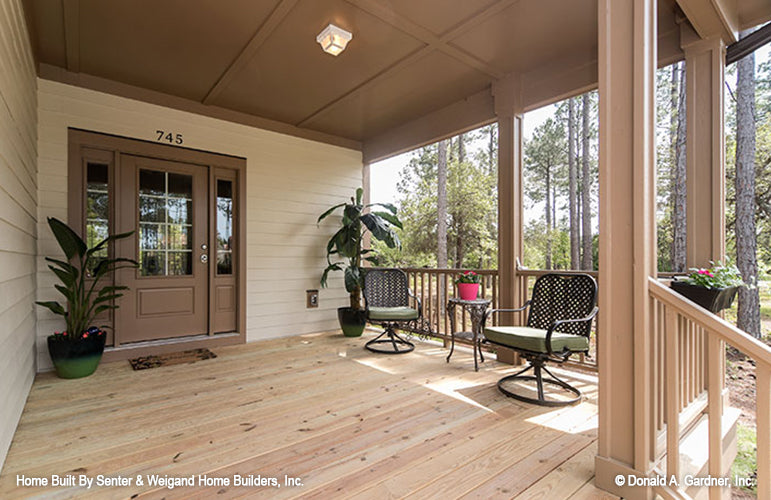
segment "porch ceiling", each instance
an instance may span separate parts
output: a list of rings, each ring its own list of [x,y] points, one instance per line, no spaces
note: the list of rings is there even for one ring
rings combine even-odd
[[[596,71],[576,71],[573,77],[565,77],[571,67],[585,68],[597,62],[597,0],[420,0],[325,0],[309,1],[287,0],[190,0],[182,1],[24,0],[40,76],[130,95],[129,89],[152,90],[155,100],[179,107],[180,98],[195,105],[196,112],[224,110],[281,124],[287,131],[357,147],[380,140],[396,129],[489,89],[492,82],[511,72],[543,75],[543,67],[556,67],[567,81],[525,103],[530,106],[596,84]],[[659,0],[660,57],[665,61],[679,58],[678,9],[673,0]],[[314,38],[330,21],[352,32],[354,39],[338,58],[323,53]],[[765,15],[764,0],[743,0],[739,20]],[[450,124],[456,131],[495,118],[490,102],[467,123]],[[377,155],[387,154],[389,148],[381,145]]]

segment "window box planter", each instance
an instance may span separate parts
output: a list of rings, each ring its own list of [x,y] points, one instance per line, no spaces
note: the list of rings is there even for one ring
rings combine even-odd
[[[722,310],[731,307],[739,288],[738,286],[725,288],[713,289],[694,285],[681,281],[672,281],[670,286],[674,290],[700,306],[714,313],[717,313]]]

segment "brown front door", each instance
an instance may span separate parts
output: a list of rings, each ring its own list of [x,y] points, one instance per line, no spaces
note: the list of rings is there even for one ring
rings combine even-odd
[[[119,243],[119,255],[139,261],[139,269],[121,271],[116,281],[131,288],[124,293],[116,320],[116,331],[121,332],[121,343],[189,336],[209,333],[209,295],[208,168],[191,164],[120,154],[120,202],[118,217],[120,231],[135,230],[134,236]]]

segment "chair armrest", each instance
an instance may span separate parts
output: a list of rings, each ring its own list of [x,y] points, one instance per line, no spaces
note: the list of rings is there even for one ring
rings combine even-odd
[[[550,327],[547,331],[545,341],[547,350],[547,354],[551,356],[553,353],[551,346],[551,338],[553,333],[557,327],[564,324],[573,323],[580,323],[592,321],[598,312],[598,307],[595,306],[591,313],[587,316],[583,318],[563,320],[556,320]]]
[[[419,318],[422,318],[422,303],[420,298],[414,294],[412,290],[408,288],[408,295],[413,298],[416,302],[417,304],[417,309],[419,314]]]
[[[488,317],[492,316],[494,313],[505,312],[520,312],[526,309],[530,305],[531,301],[529,299],[522,307],[515,309],[491,309],[487,310],[483,316],[482,320],[481,325],[482,330],[484,330]]]

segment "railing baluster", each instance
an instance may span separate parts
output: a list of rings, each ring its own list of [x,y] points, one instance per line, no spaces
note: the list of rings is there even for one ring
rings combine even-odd
[[[708,423],[709,459],[708,472],[713,477],[720,477],[724,471],[722,461],[723,450],[722,437],[723,398],[722,391],[722,365],[721,360],[725,355],[725,348],[724,344],[717,335],[710,335],[708,341],[708,363],[709,367],[708,374]],[[719,500],[722,496],[722,488],[710,488],[709,495],[710,500]]]
[[[667,467],[667,475],[680,478],[679,449],[680,438],[679,431],[679,416],[681,405],[680,398],[681,394],[680,357],[680,339],[677,312],[668,306],[665,311],[666,320],[665,341],[667,348],[665,362],[665,370],[667,382],[666,387],[666,417]]]
[[[757,499],[771,499],[771,447],[768,443],[771,443],[771,365],[758,362],[756,368],[756,395],[757,401],[756,420],[757,434],[756,438],[757,444],[757,463],[758,467],[757,478]]]

